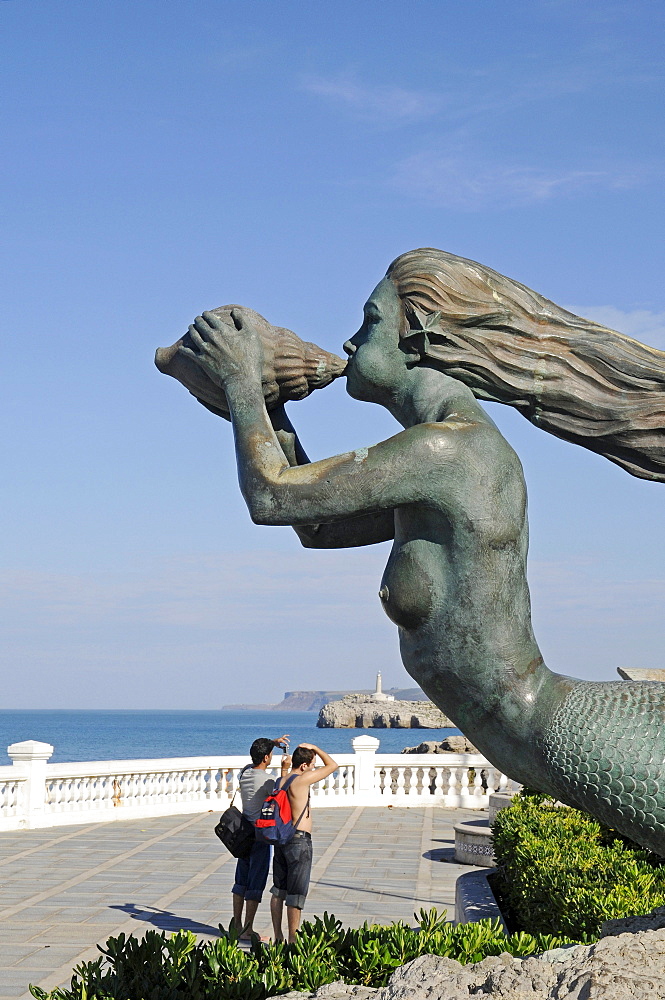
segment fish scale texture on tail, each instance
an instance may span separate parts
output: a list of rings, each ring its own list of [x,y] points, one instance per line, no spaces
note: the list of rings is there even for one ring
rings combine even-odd
[[[665,857],[665,682],[579,682],[571,690],[555,712],[542,740],[548,775],[562,801],[593,813],[600,821]]]

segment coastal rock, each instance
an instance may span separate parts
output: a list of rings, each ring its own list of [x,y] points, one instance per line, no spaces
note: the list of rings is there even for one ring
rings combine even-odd
[[[361,1000],[441,1000],[465,1000],[474,995],[515,1000],[651,1000],[665,996],[665,928],[605,937],[594,945],[560,949],[537,957],[515,958],[505,953],[464,966],[452,959],[426,954],[395,970],[386,987],[376,990],[333,983],[314,992],[286,993],[287,1000],[336,1000],[354,996]]]
[[[657,930],[665,928],[665,907],[658,907],[651,911],[648,915],[636,916],[607,920],[601,926],[601,936],[606,937],[648,930]]]
[[[451,727],[453,723],[430,701],[374,701],[363,695],[348,695],[338,701],[328,703],[321,708],[317,724],[318,728],[419,728],[434,729]]]
[[[463,753],[472,753],[476,754],[481,752],[464,735],[451,735],[440,742],[434,741],[423,741],[418,746],[404,748],[400,753],[407,754],[422,754]]]
[[[310,1000],[310,998],[317,998],[317,1000],[344,1000],[351,997],[357,1000],[368,1000],[376,995],[379,990],[366,986],[345,984],[341,981],[336,981],[319,988],[313,992],[303,992],[293,991],[279,996],[279,1000]]]

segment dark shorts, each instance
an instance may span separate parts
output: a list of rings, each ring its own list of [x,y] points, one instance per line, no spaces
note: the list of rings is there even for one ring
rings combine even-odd
[[[285,900],[285,905],[303,909],[308,891],[312,862],[312,841],[310,833],[299,831],[288,844],[275,846],[273,865],[273,879],[274,883],[271,889],[271,893],[281,899]]]
[[[260,901],[267,881],[270,863],[270,845],[262,842],[256,842],[252,848],[249,858],[245,859],[238,859],[236,867],[235,880],[232,893],[241,896],[247,900],[255,900]]]

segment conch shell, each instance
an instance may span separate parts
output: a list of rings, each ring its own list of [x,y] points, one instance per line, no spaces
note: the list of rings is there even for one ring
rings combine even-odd
[[[241,308],[251,323],[258,331],[262,340],[264,355],[262,382],[266,405],[269,410],[287,401],[303,399],[315,389],[324,387],[343,374],[346,366],[345,361],[310,342],[304,342],[290,330],[272,325],[262,316],[253,310],[233,305],[226,305],[211,311],[233,327],[231,309]],[[213,382],[195,362],[179,351],[180,346],[192,347],[190,338],[188,333],[170,347],[156,349],[155,364],[160,371],[177,379],[205,406],[216,414],[229,418],[229,409],[223,389]]]

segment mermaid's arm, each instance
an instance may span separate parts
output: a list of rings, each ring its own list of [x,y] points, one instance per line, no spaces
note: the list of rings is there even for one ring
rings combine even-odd
[[[392,510],[386,510],[373,514],[361,515],[336,522],[293,526],[303,546],[307,548],[339,548],[364,546],[394,539],[394,514]],[[311,464],[309,459],[287,414],[284,407],[281,406],[270,412],[271,423],[283,452],[291,467]]]
[[[424,424],[416,425],[377,445],[306,465],[290,467],[266,411],[261,381],[262,365],[262,347],[258,333],[245,321],[240,309],[232,313],[236,329],[231,329],[210,312],[200,316],[189,330],[194,349],[180,348],[223,386],[232,417],[240,486],[252,519],[259,524],[299,526],[343,521],[363,515],[378,515],[404,505],[428,501],[428,477],[422,472],[448,463],[456,449],[453,435]]]

